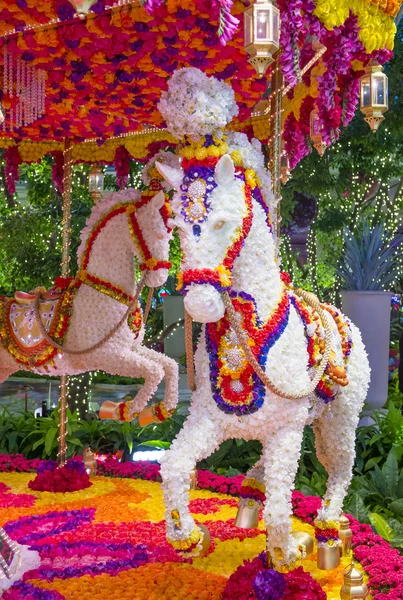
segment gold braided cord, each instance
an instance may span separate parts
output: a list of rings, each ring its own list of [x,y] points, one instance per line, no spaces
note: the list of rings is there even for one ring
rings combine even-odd
[[[152,302],[153,298],[154,288],[150,287],[149,289],[147,301],[145,308],[143,317],[143,321],[144,325],[146,325],[151,307]]]
[[[61,353],[73,355],[83,355],[96,350],[101,347],[114,336],[135,309],[137,305],[139,296],[143,288],[147,271],[144,271],[138,284],[135,296],[123,316],[115,326],[111,329],[107,335],[98,342],[86,349],[76,350],[68,349],[58,343],[49,336],[43,324],[39,310],[39,294],[37,294],[34,305],[34,315],[39,327],[41,333],[48,343],[60,351]]]
[[[325,332],[325,350],[319,366],[315,376],[307,389],[297,393],[286,393],[279,389],[270,379],[261,367],[252,352],[248,344],[248,341],[242,328],[236,318],[236,312],[234,308],[228,292],[223,292],[222,296],[230,324],[236,333],[238,337],[240,345],[247,359],[258,376],[267,389],[277,396],[287,399],[293,400],[297,400],[308,396],[314,392],[325,372],[331,350],[332,334],[331,328],[328,322],[328,315],[321,307],[318,299],[312,293],[299,289],[294,289],[295,293],[317,312],[322,322]]]
[[[191,391],[196,391],[194,359],[193,344],[192,318],[185,308],[184,312],[185,318],[185,341],[186,359],[188,382],[188,386]]]

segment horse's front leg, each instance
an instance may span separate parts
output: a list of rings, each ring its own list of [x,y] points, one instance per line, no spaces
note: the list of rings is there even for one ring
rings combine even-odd
[[[162,459],[161,466],[162,486],[164,494],[164,500],[166,511],[166,529],[168,541],[179,551],[187,555],[198,554],[203,537],[188,509],[190,482],[190,474],[198,461],[211,455],[218,447],[221,440],[217,424],[215,424],[207,417],[192,414],[187,419],[177,437]]]
[[[263,449],[264,471],[264,477],[266,488],[266,500],[264,510],[264,517],[267,533],[267,546],[276,569],[281,570],[295,567],[301,554],[291,535],[291,518],[292,510],[291,497],[298,465],[301,447],[303,431],[303,423],[297,421],[298,425],[293,424],[288,427],[284,427],[274,432],[265,443]]]
[[[163,403],[165,410],[169,413],[173,411],[176,407],[178,402],[178,394],[179,368],[177,362],[173,359],[165,355],[148,348],[141,346],[139,349],[140,354],[151,361],[157,360],[164,372],[165,378],[165,391]]]

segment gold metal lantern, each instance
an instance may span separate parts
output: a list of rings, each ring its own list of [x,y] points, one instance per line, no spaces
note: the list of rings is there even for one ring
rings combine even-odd
[[[274,61],[273,56],[279,49],[280,25],[280,14],[279,10],[272,2],[263,0],[256,0],[244,13],[244,47],[250,56],[248,61],[255,69],[259,76],[263,76],[269,65]]]
[[[339,537],[342,543],[340,547],[341,552],[341,556],[344,557],[351,555],[352,531],[350,525],[349,519],[345,515],[341,515],[340,520],[340,524]]]
[[[365,69],[365,73],[360,80],[360,107],[361,111],[364,115],[364,119],[368,124],[373,132],[377,131],[378,127],[384,118],[383,114],[388,110],[388,79],[383,71],[383,67],[372,59]]]
[[[312,141],[315,148],[321,157],[323,155],[326,149],[326,145],[323,140],[322,129],[322,125],[319,118],[319,114],[317,109],[314,109],[310,115],[310,137]]]
[[[96,164],[92,166],[90,173],[88,182],[89,192],[95,204],[101,199],[104,188],[104,175],[100,167]]]
[[[98,1],[96,0],[69,0],[75,9],[79,18],[84,19],[93,5]]]
[[[368,588],[367,587],[363,580],[363,575],[355,567],[353,562],[344,572],[344,582],[341,588],[340,592],[340,596],[341,600],[356,600],[360,599],[364,600],[368,598],[369,596]]]

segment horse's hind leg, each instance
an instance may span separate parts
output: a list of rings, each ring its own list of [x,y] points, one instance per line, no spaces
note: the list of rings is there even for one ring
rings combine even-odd
[[[292,511],[291,496],[297,471],[302,439],[304,420],[296,415],[295,422],[279,429],[269,436],[263,447],[264,471],[264,479],[266,487],[266,500],[264,510],[264,517],[267,533],[267,543],[269,552],[276,568],[290,566],[298,557],[298,551],[295,543],[291,535],[291,517]]]
[[[188,509],[190,482],[190,474],[199,460],[207,457],[215,451],[222,440],[219,433],[218,426],[207,417],[190,414],[183,427],[169,449],[165,454],[161,462],[162,485],[166,510],[166,528],[168,541],[182,541],[181,545],[173,543],[174,547],[186,551],[193,547],[198,537],[198,532],[193,518],[190,514]]]
[[[177,405],[178,401],[179,368],[175,360],[163,354],[157,353],[153,350],[140,345],[139,352],[145,357],[152,361],[155,360],[156,355],[165,375],[165,388],[164,401],[163,401],[165,409],[169,411],[174,410]]]
[[[330,415],[325,410],[320,417],[315,420],[314,427],[317,456],[329,474],[326,492],[322,509],[319,514],[319,518],[323,520],[339,520],[344,502],[351,480],[355,457],[355,432],[358,424],[359,416],[363,406],[367,392],[370,372],[366,354],[358,330],[353,326],[353,341],[354,345],[348,361],[348,370],[349,384],[341,389],[331,404]]]
[[[133,415],[142,411],[157,389],[164,376],[164,371],[161,365],[157,360],[142,356],[139,352],[134,351],[130,351],[118,356],[104,353],[99,358],[95,357],[91,368],[99,369],[111,374],[117,374],[126,377],[137,378],[144,377],[144,383],[134,400],[129,403],[129,417],[134,419]]]

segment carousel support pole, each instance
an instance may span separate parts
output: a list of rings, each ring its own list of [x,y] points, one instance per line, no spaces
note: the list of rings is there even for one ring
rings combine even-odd
[[[272,179],[273,193],[277,202],[276,209],[276,221],[273,225],[274,232],[276,236],[277,256],[280,250],[280,223],[281,219],[280,214],[281,188],[281,159],[282,119],[282,102],[283,80],[280,65],[280,51],[275,56],[274,64],[271,79],[271,105],[270,109],[271,129],[270,162],[270,168],[272,175]]]
[[[62,254],[61,271],[62,277],[68,277],[70,268],[70,244],[71,222],[71,189],[72,167],[72,149],[71,140],[65,139],[64,160],[63,185],[63,214],[62,225],[63,229],[62,236]],[[67,418],[66,414],[67,408],[68,382],[68,376],[62,375],[60,379],[59,418],[58,457],[58,462],[59,466],[63,466],[66,461],[66,430]]]

